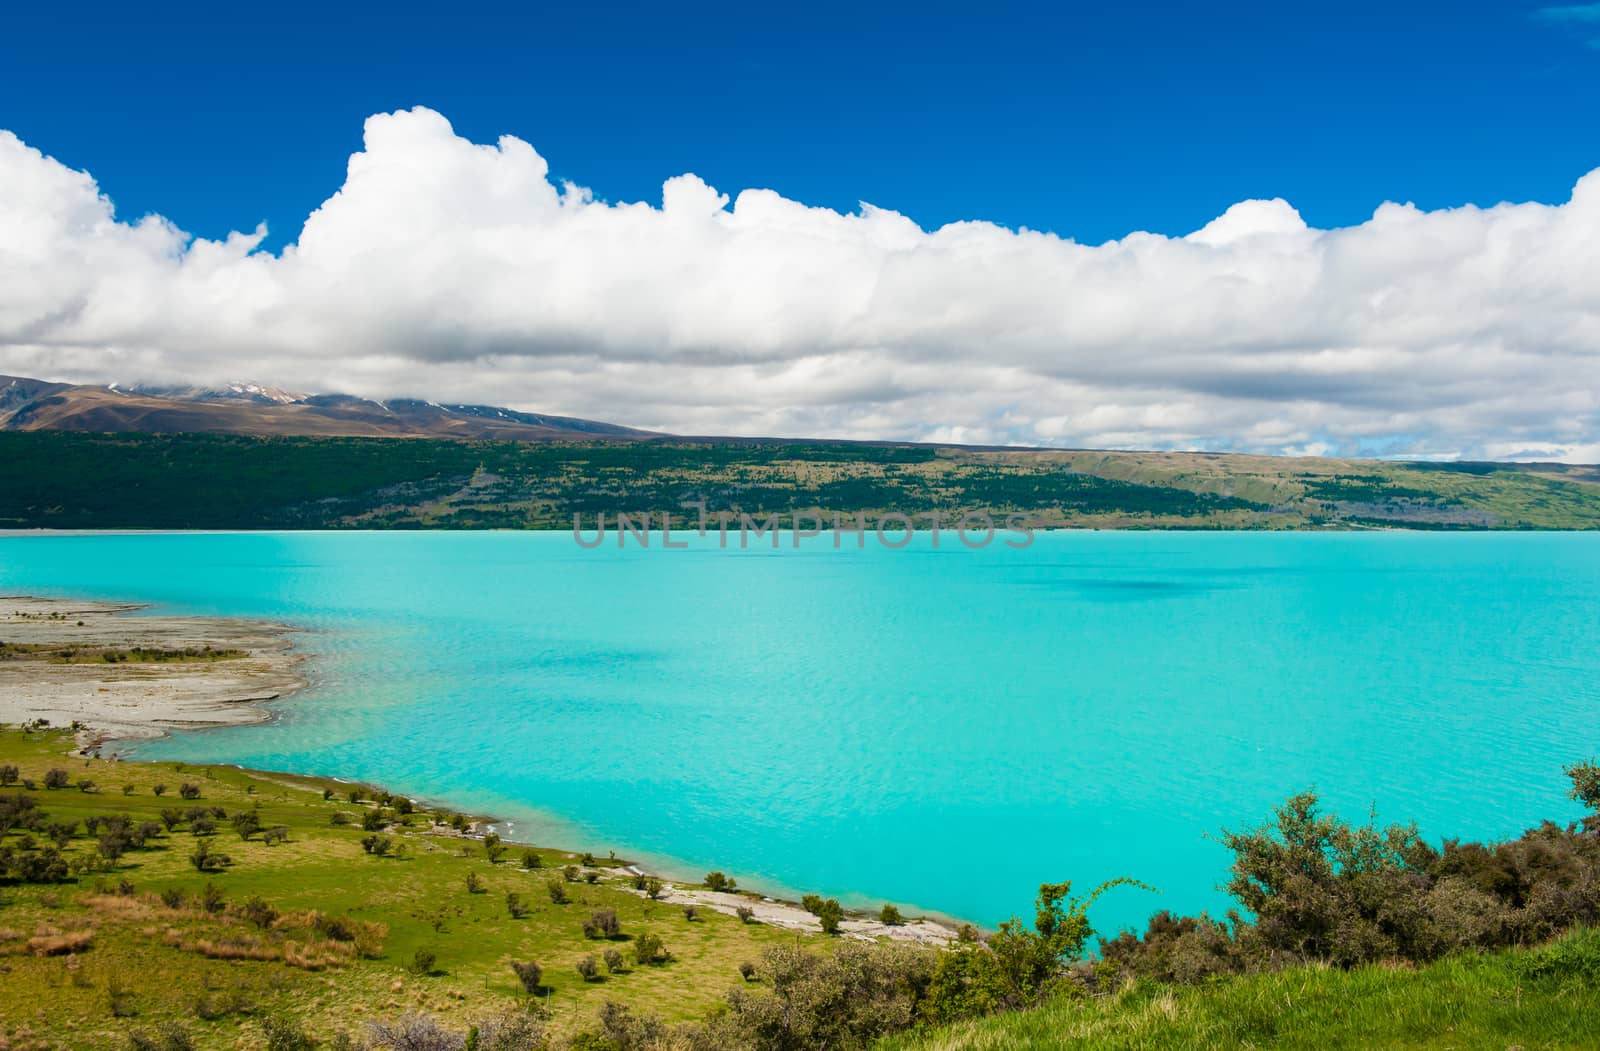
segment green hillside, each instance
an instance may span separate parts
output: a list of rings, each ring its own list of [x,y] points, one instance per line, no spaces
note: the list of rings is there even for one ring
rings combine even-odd
[[[1600,527],[1600,470],[1559,465],[1436,464],[1188,453],[1012,451],[839,443],[759,442],[468,442],[447,440],[0,432],[0,528],[572,528],[573,516],[674,514],[681,523],[701,501],[710,512],[822,516],[903,514],[922,527],[982,511],[1002,525],[1008,515],[1033,527],[1302,529],[1306,528],[1587,529]]]

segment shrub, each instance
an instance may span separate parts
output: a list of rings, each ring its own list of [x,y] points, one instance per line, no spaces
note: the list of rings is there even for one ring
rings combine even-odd
[[[15,784],[20,778],[19,768],[11,764],[0,765],[0,787],[8,787]]]
[[[632,948],[636,963],[642,966],[658,964],[666,962],[670,956],[659,937],[650,933],[641,933],[635,938]]]
[[[507,849],[502,842],[498,834],[491,832],[484,835],[483,845],[485,856],[492,863],[498,863]]]
[[[213,872],[221,870],[233,861],[228,855],[211,850],[207,840],[198,840],[194,850],[189,856],[190,863],[199,872]]]
[[[880,911],[879,918],[881,923],[885,925],[894,926],[901,925],[904,921],[897,907],[891,904],[885,904]]]
[[[622,933],[620,921],[614,909],[604,908],[594,910],[589,919],[585,920],[582,926],[585,937],[593,939],[611,939],[619,937]]]
[[[168,1021],[153,1033],[144,1031],[130,1031],[129,1036],[129,1045],[132,1051],[194,1051],[196,1044],[186,1028],[176,1021]],[[113,1005],[113,1014],[122,1017]]]
[[[192,817],[189,822],[191,834],[197,837],[209,836],[216,831],[216,823],[209,817]]]
[[[180,784],[179,791],[180,797],[186,800],[193,800],[199,798],[201,794],[201,790],[199,786],[193,783],[187,782]]]
[[[251,836],[260,831],[262,823],[258,814],[251,810],[246,810],[234,814],[231,820],[232,827],[242,840],[248,840]]]
[[[654,877],[649,877],[645,882],[644,891],[648,898],[655,900],[659,899],[664,893],[664,885],[661,880]]]
[[[819,914],[823,904],[823,900],[819,895],[813,894],[808,894],[802,897],[801,904],[803,909],[814,916]]]
[[[162,823],[169,832],[184,821],[184,815],[178,808],[163,808],[160,812],[160,818]]]
[[[162,797],[166,792],[168,786],[164,783],[158,783],[152,787],[153,794],[157,797]]]
[[[435,951],[426,947],[420,947],[414,952],[410,965],[410,969],[412,973],[422,976],[430,975],[434,969],[437,957]]]
[[[289,1015],[277,1012],[268,1014],[261,1018],[260,1023],[266,1042],[266,1051],[314,1051],[318,1043]]]
[[[160,893],[160,899],[167,908],[176,910],[181,907],[184,899],[181,891],[175,888],[165,888]]]
[[[568,865],[563,868],[562,874],[565,881],[571,883],[575,883],[579,881],[580,877],[580,872],[577,866],[572,865]]]
[[[606,948],[602,955],[606,969],[609,973],[616,974],[622,972],[625,968],[625,963],[622,953],[614,948]]]
[[[838,901],[830,898],[823,902],[817,910],[816,915],[823,932],[829,934],[836,934],[844,915],[842,907]]]
[[[467,891],[471,894],[477,894],[484,893],[486,889],[483,881],[477,873],[469,872],[465,878],[465,884]]]
[[[704,883],[711,891],[736,891],[736,881],[727,877],[722,871],[712,871],[705,876]]]
[[[600,966],[595,956],[587,955],[580,958],[576,963],[576,970],[584,981],[592,981],[598,979],[600,972]]]
[[[549,1046],[542,1021],[529,1011],[510,1010],[478,1019],[473,1028],[475,1039],[470,1036],[468,1046],[475,1051],[545,1051]]]
[[[531,850],[525,850],[522,855],[522,865],[524,869],[531,870],[536,870],[542,868],[542,860],[539,854]]]
[[[82,792],[87,793],[95,790],[96,785],[92,779],[84,778],[80,778],[76,783],[76,787]]]
[[[553,904],[561,905],[569,902],[569,897],[562,880],[556,879],[550,879],[546,884],[549,897]]]
[[[588,884],[593,885],[597,883],[600,877],[600,872],[593,870],[586,870],[583,874],[584,881]]]
[[[52,768],[46,772],[43,781],[45,788],[53,790],[66,788],[70,782],[70,776],[67,771],[57,768]]]
[[[526,993],[535,994],[541,991],[542,969],[535,961],[513,961],[510,965]]]
[[[526,917],[531,911],[518,892],[512,891],[506,894],[506,904],[509,915],[514,919],[521,919]]]
[[[222,912],[226,905],[224,896],[220,888],[208,882],[202,889],[199,903],[204,911],[214,914]]]
[[[342,811],[334,811],[330,816],[330,824],[336,827],[340,827],[348,825],[352,822],[349,815]]]
[[[745,961],[739,964],[738,969],[743,980],[747,982],[752,980],[756,976],[757,968],[753,962]]]
[[[642,873],[635,873],[631,878],[631,884],[635,890],[645,891],[649,877]]]
[[[125,783],[122,787],[122,794],[125,796],[129,796],[135,793],[135,786],[130,783]]]
[[[263,930],[270,928],[279,916],[279,911],[258,895],[253,895],[244,902],[239,908],[239,915],[248,922]]]
[[[594,855],[590,852],[584,852],[580,859],[581,864],[585,866],[593,866],[596,862]]]
[[[384,811],[377,809],[364,811],[362,818],[362,827],[364,831],[373,832],[380,831],[390,824],[389,816]]]
[[[384,856],[389,854],[393,845],[391,837],[370,834],[362,838],[361,845],[365,853],[376,856]]]
[[[688,922],[693,922],[697,920],[699,911],[697,906],[693,904],[687,904],[682,907],[683,914]]]
[[[744,905],[740,905],[735,909],[736,914],[740,921],[747,924],[752,922],[755,914],[753,908]]]
[[[392,1051],[462,1051],[466,1044],[462,1035],[444,1027],[435,1017],[419,1014],[409,1014],[395,1021],[368,1023],[368,1030],[373,1042]]]
[[[260,833],[263,844],[270,846],[287,841],[289,834],[288,826],[278,825],[265,829]]]

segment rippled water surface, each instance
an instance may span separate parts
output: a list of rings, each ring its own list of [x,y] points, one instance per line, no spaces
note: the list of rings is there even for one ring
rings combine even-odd
[[[0,536],[0,591],[144,600],[174,611],[276,618],[305,629],[299,644],[315,654],[313,690],[279,704],[272,724],[183,735],[140,747],[142,756],[211,760],[367,779],[512,819],[519,834],[620,850],[690,873],[720,867],[751,883],[836,894],[860,904],[887,899],[989,924],[1027,908],[1038,882],[1136,876],[1162,892],[1116,891],[1096,913],[1103,929],[1139,921],[1154,908],[1219,908],[1227,856],[1205,833],[1257,822],[1275,800],[1312,784],[1347,814],[1417,819],[1426,834],[1509,835],[1543,816],[1572,817],[1559,767],[1600,752],[1600,535],[1051,533],[1024,550],[913,547],[835,550],[826,537],[794,549],[581,550],[567,533],[264,534]]]

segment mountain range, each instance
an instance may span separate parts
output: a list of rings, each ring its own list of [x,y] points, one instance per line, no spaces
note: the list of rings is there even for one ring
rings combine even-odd
[[[0,430],[21,431],[51,430],[105,433],[207,433],[264,436],[349,437],[417,437],[516,441],[650,438],[652,433],[609,423],[474,404],[445,404],[411,398],[380,401],[342,394],[304,394],[252,383],[234,383],[221,386],[79,385],[0,375]]]

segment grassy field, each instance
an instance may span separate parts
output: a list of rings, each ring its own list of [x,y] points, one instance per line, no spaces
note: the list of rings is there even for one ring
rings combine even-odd
[[[1305,529],[1309,528],[1600,529],[1600,469],[1549,464],[1440,464],[1197,453],[1022,451],[835,443],[699,441],[595,442],[472,442],[426,439],[264,438],[195,434],[83,434],[63,432],[0,432],[0,528],[572,528],[573,515],[674,514],[681,528],[691,505],[702,501],[711,513],[840,515],[900,513],[926,528],[936,512],[947,525],[968,511],[989,513],[1001,524],[1013,513],[1033,527]]]
[[[1600,1048],[1600,931],[1577,929],[1553,945],[1537,949],[1458,956],[1417,969],[1373,966],[1354,969],[1298,968],[1278,973],[1219,979],[1205,985],[1178,987],[1142,983],[1102,999],[1060,999],[1035,1010],[1001,1015],[883,1042],[883,1051],[1017,1051],[1030,1048],[1160,1051],[1164,1049],[1281,1049],[1299,1051],[1390,1049],[1574,1050]]]
[[[345,785],[315,779],[251,773],[228,768],[117,762],[70,756],[68,734],[0,729],[0,765],[15,765],[50,821],[77,824],[64,852],[70,857],[93,857],[98,844],[81,823],[90,816],[119,814],[159,823],[162,809],[219,806],[227,812],[212,835],[196,836],[185,822],[66,884],[0,884],[0,1048],[127,1048],[127,1031],[181,1019],[203,1048],[259,1048],[262,1017],[287,1011],[323,1039],[372,1019],[420,1009],[462,1025],[496,1008],[528,1000],[509,964],[530,959],[544,966],[544,999],[556,1029],[587,1024],[605,999],[614,999],[669,1020],[701,1016],[741,979],[738,967],[768,946],[807,937],[704,910],[691,922],[680,909],[633,894],[605,859],[590,870],[604,872],[596,884],[562,881],[561,868],[581,860],[558,850],[538,849],[544,868],[523,870],[523,848],[513,846],[497,864],[486,859],[483,843],[432,825],[426,813],[384,831],[401,857],[366,854],[361,821],[377,804],[348,802]],[[613,946],[628,956],[632,934],[659,935],[672,958],[584,981],[575,961]],[[616,909],[624,938],[608,942],[586,939],[581,925],[595,907]],[[232,814],[256,812],[263,828],[286,828],[287,841],[243,840],[230,824]],[[189,859],[201,839],[233,860],[223,871],[201,873]],[[265,929],[252,922],[247,903],[258,897],[281,915]],[[316,922],[312,912],[347,918],[358,939],[341,942],[334,924]],[[44,778],[51,767],[67,770],[71,787],[48,790]],[[516,920],[508,913],[507,892],[520,893],[529,913]],[[201,905],[208,884],[226,905],[214,913]],[[558,880],[572,900],[554,905],[547,884]],[[427,974],[413,969],[418,950],[436,954]],[[184,783],[199,787],[198,799],[179,798]],[[22,834],[13,830],[2,846],[18,848]],[[182,895],[177,905],[162,899],[162,891]],[[349,816],[350,825],[333,825],[335,813]]]

